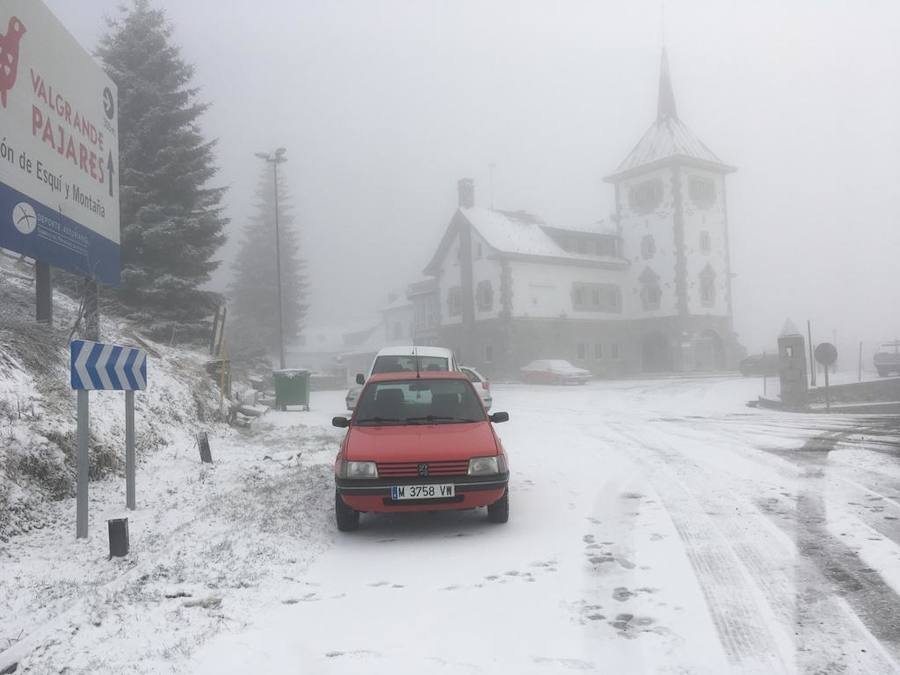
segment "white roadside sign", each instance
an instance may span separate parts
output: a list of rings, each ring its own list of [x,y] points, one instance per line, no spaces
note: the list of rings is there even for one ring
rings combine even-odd
[[[109,284],[120,283],[117,94],[116,86],[90,54],[84,50],[41,0],[1,0],[0,5],[0,246],[53,265]]]

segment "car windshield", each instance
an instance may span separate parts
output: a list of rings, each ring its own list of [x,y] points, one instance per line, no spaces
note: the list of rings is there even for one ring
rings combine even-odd
[[[467,380],[423,379],[369,383],[364,390],[357,407],[356,424],[362,426],[379,426],[425,424],[451,424],[481,422],[486,420],[483,406]]]
[[[440,372],[449,370],[448,358],[435,356],[389,355],[382,355],[377,357],[373,365],[372,374],[378,374],[400,372]],[[418,359],[418,368],[416,363]]]

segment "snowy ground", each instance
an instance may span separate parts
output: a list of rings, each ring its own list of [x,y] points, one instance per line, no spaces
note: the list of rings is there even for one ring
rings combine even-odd
[[[798,672],[900,672],[900,430],[896,419],[793,415],[743,407],[761,391],[759,381],[739,379],[668,379],[604,383],[572,388],[505,386],[495,388],[495,410],[509,410],[512,422],[498,427],[512,461],[511,520],[494,526],[479,512],[395,517],[364,516],[360,532],[338,535],[332,524],[330,464],[340,435],[326,425],[331,414],[341,414],[343,392],[315,393],[312,413],[270,413],[250,435],[233,432],[212,440],[216,466],[200,468],[193,447],[170,447],[140,466],[141,509],[131,517],[132,557],[107,562],[103,518],[122,515],[123,486],[114,480],[93,485],[91,541],[75,543],[73,505],[61,503],[61,525],[14,538],[0,558],[0,650],[5,637],[23,655],[19,672],[321,673]]]

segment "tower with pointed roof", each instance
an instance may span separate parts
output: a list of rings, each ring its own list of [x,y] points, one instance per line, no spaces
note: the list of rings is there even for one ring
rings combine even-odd
[[[628,314],[632,316],[643,371],[688,370],[726,366],[738,348],[732,325],[731,270],[729,247],[725,176],[735,171],[707,147],[679,118],[666,49],[662,48],[656,120],[606,181],[614,185],[617,220],[624,254],[630,263],[628,291],[624,298]]]

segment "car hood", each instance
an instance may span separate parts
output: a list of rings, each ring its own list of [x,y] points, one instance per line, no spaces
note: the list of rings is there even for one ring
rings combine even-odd
[[[490,424],[486,422],[455,424],[365,427],[352,426],[345,447],[345,458],[349,460],[388,462],[402,462],[454,460],[468,459],[473,457],[495,455],[498,449]]]

